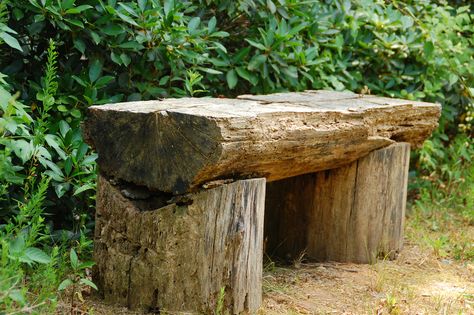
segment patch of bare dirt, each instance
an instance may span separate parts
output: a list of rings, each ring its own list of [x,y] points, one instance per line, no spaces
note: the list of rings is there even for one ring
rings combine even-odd
[[[428,314],[474,314],[474,264],[435,258],[430,251],[424,250],[417,246],[408,244],[396,261],[379,261],[372,265],[363,265],[332,263],[323,263],[319,264],[301,263],[289,268],[276,268],[264,274],[264,303],[260,314]]]
[[[407,244],[398,259],[393,261],[379,261],[371,265],[344,264],[338,263],[310,263],[298,262],[288,267],[274,267],[264,273],[264,300],[259,314],[369,314],[417,314],[421,315],[444,314],[474,314],[474,263],[464,262],[438,258],[428,249],[423,249],[415,245]],[[106,305],[96,297],[90,297],[83,306],[83,313],[110,315],[139,314],[123,308]]]

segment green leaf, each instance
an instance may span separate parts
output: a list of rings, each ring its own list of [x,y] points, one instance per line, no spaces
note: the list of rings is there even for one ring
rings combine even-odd
[[[64,166],[65,175],[68,176],[69,176],[72,170],[72,160],[69,156],[68,159],[65,161]]]
[[[89,67],[89,76],[90,82],[94,82],[98,79],[100,75],[102,70],[102,66],[101,62],[97,59],[93,60]]]
[[[267,58],[267,56],[265,55],[255,55],[250,61],[248,65],[248,69],[250,70],[254,70],[256,69],[265,62],[266,62]]]
[[[208,32],[209,34],[214,32],[214,31],[216,27],[217,20],[215,16],[213,16],[208,22]]]
[[[60,147],[61,140],[60,138],[54,135],[49,134],[45,135],[45,139],[48,145],[55,149],[59,156],[64,160],[67,158],[65,153]]]
[[[169,76],[163,76],[159,81],[159,85],[162,86],[167,84],[170,78]]]
[[[123,65],[126,66],[127,66],[131,63],[131,59],[127,54],[123,53],[120,56],[120,60],[121,60]]]
[[[175,5],[174,4],[174,0],[165,0],[164,5],[164,12],[166,17],[168,17],[173,11]]]
[[[25,251],[24,255],[29,259],[32,261],[42,264],[47,264],[51,262],[51,257],[45,253],[45,252],[38,248],[34,247],[30,247],[25,250]]]
[[[124,31],[122,27],[116,24],[110,24],[103,28],[102,31],[104,33],[107,35],[112,36],[116,36],[123,33]]]
[[[129,41],[131,42],[126,42],[119,45],[118,46],[118,47],[126,49],[132,49],[139,50],[144,48],[145,47],[141,44],[135,41]]]
[[[124,3],[120,2],[119,5],[126,11],[133,16],[134,16],[138,18],[139,16],[131,7]]]
[[[249,72],[243,67],[237,67],[235,70],[240,77],[246,80],[252,84],[252,85],[256,85],[258,82],[258,77],[254,75]]]
[[[78,14],[86,10],[93,8],[91,5],[81,5],[76,7],[68,9],[66,11],[67,14]]]
[[[212,37],[220,37],[218,38],[228,37],[229,35],[229,33],[224,31],[217,31],[219,32],[215,32],[210,35]]]
[[[79,265],[78,269],[81,270],[82,270],[93,267],[95,264],[95,262],[91,261],[86,261],[88,262],[84,262]]]
[[[80,110],[79,110],[75,108],[70,111],[70,115],[75,118],[79,118],[77,119],[81,118],[82,114],[81,114]]]
[[[24,236],[25,235],[21,234],[20,235],[10,242],[9,250],[11,254],[20,254],[23,250],[25,246],[25,241]]]
[[[70,254],[70,259],[71,267],[75,270],[77,270],[79,265],[79,262],[77,254],[73,247],[72,249],[71,247]]]
[[[82,159],[85,155],[89,148],[89,147],[86,143],[82,142],[77,150],[75,155],[76,161],[81,161]]]
[[[191,34],[193,34],[199,25],[200,23],[200,18],[198,17],[194,17],[189,21],[188,25],[188,29]]]
[[[86,185],[82,185],[82,186],[75,190],[73,195],[75,196],[85,191],[90,190],[95,188],[95,186],[91,184],[84,184]]]
[[[71,279],[66,279],[62,281],[58,287],[58,291],[60,291],[64,290],[70,286],[74,284],[73,283]]]
[[[9,34],[5,32],[1,32],[0,30],[0,39],[2,39],[5,43],[11,47],[20,51],[23,52],[23,51],[18,41],[13,37]]]
[[[115,80],[116,79],[112,76],[101,76],[95,83],[95,87],[99,88],[98,89],[103,87],[107,85],[109,83]]]
[[[71,24],[80,28],[84,28],[84,23],[83,25],[82,21],[75,19],[66,19],[67,22]]]
[[[409,16],[402,16],[400,20],[400,21],[402,25],[403,29],[407,29],[413,26],[414,22],[412,18]]]
[[[272,0],[267,0],[267,6],[271,13],[274,14],[275,14],[276,10],[276,7]]]
[[[85,53],[85,50],[86,46],[83,40],[79,38],[76,38],[74,41],[74,47],[77,49],[83,54]]]
[[[87,279],[83,278],[81,278],[79,282],[96,290],[98,290],[97,286],[91,281]]]
[[[72,8],[74,5],[75,0],[63,0],[61,3],[61,8],[65,10]]]
[[[101,39],[100,35],[95,32],[91,31],[90,30],[90,34],[94,43],[97,45],[101,42]]]
[[[233,70],[228,71],[226,75],[226,78],[229,88],[232,89],[235,87],[238,81],[238,78],[235,70],[231,69]]]
[[[87,87],[87,83],[82,79],[79,77],[75,75],[70,76],[78,83],[82,86],[85,87]]]
[[[135,22],[135,20],[129,16],[126,15],[122,13],[117,11],[116,14],[124,21],[130,24],[138,27],[139,26],[137,22]]]
[[[249,39],[245,39],[249,44],[261,50],[265,50],[264,51],[267,49],[263,44],[255,42],[255,41]]]
[[[47,165],[49,169],[53,172],[55,176],[54,175],[53,179],[58,180],[55,178],[60,178],[61,181],[64,177],[64,176],[61,170],[56,164],[51,161],[44,159],[40,159],[40,162],[43,164]],[[46,170],[45,174],[49,174],[47,172]]]
[[[13,149],[15,153],[22,161],[24,163],[29,160],[32,156],[34,152],[34,146],[32,141],[28,142],[22,139],[14,141],[11,142]]]
[[[250,47],[246,47],[242,49],[236,54],[232,57],[232,61],[235,63],[238,63],[244,60],[244,59],[249,53],[251,49]]]
[[[70,189],[71,185],[69,182],[64,182],[62,183],[56,184],[54,188],[55,188],[56,195],[60,198]]]
[[[424,48],[424,53],[427,58],[431,58],[433,54],[435,48],[433,43],[431,42],[425,42],[424,45],[423,50]]]
[[[59,126],[60,132],[63,138],[66,137],[67,133],[71,130],[71,128],[67,122],[63,120],[62,119],[59,123]]]
[[[199,67],[198,69],[207,73],[212,74],[223,74],[223,72],[221,72],[221,71],[210,68]]]
[[[138,0],[138,5],[141,11],[144,12],[146,8],[147,2],[147,0]]]

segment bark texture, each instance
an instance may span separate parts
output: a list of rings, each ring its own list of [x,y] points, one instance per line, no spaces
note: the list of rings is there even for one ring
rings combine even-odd
[[[206,182],[218,179],[235,178],[264,177],[271,181],[342,166],[358,159],[376,149],[385,147],[397,141],[405,141],[416,147],[436,128],[441,106],[435,104],[360,95],[344,92],[308,91],[301,93],[287,93],[259,96],[242,96],[238,99],[169,99],[161,101],[135,102],[90,107],[85,127],[86,138],[98,150],[100,170],[107,175],[156,190],[175,194],[196,191]]]
[[[252,179],[239,181],[189,195],[172,204],[154,209],[155,199],[142,199],[138,202],[123,196],[130,194],[99,175],[97,203],[97,214],[94,252],[96,264],[94,279],[99,285],[106,301],[120,304],[133,309],[143,309],[154,312],[181,312],[210,314],[215,310],[221,288],[225,288],[224,305],[233,314],[256,312],[261,303],[264,199],[265,195],[265,179]]]
[[[265,233],[267,253],[286,259],[295,259],[303,253],[312,260],[368,263],[381,256],[393,259],[402,248],[403,240],[403,227],[406,202],[410,145],[406,143],[397,143],[386,148],[375,150],[365,157],[344,167],[296,177],[270,183],[267,186],[265,222]]]

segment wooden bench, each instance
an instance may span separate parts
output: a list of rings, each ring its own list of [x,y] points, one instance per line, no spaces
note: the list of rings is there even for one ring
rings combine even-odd
[[[236,99],[190,98],[124,103],[91,107],[85,127],[86,138],[97,149],[99,170],[95,240],[95,260],[97,264],[94,276],[106,300],[137,309],[156,311],[208,313],[215,309],[220,299],[232,314],[256,312],[261,303],[263,243],[268,253],[290,260],[304,252],[309,259],[369,263],[381,255],[392,258],[401,250],[410,147],[419,146],[436,127],[440,112],[440,105],[342,92],[308,91],[302,93],[284,93],[260,96],[244,95]]]

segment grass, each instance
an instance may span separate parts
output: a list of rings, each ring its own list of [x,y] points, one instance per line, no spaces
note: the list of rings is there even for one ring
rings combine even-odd
[[[418,199],[408,205],[405,229],[405,248],[397,259],[393,261],[383,259],[368,265],[326,263],[320,264],[311,264],[300,261],[295,266],[284,268],[273,266],[266,271],[264,278],[264,305],[260,314],[455,314],[474,314],[474,167],[465,169],[465,180],[446,191],[441,187],[433,187],[434,179],[429,186],[420,185]]]

